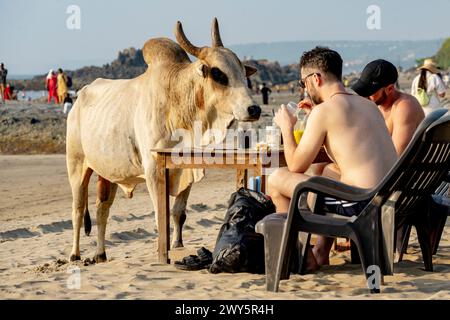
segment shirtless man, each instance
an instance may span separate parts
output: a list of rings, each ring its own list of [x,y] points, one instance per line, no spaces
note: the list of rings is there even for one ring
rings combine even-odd
[[[400,156],[408,145],[415,131],[425,116],[423,109],[415,97],[409,94],[403,93],[394,88],[398,78],[398,74],[397,70],[393,64],[385,60],[379,59],[369,63],[363,70],[360,79],[351,87],[355,92],[361,96],[368,98],[377,104],[385,120],[386,125],[392,138],[397,154]]]
[[[307,171],[323,144],[333,163],[326,166],[323,172],[315,172],[353,186],[367,189],[375,187],[392,167],[397,159],[396,151],[382,116],[374,103],[359,96],[347,93],[341,80],[342,72],[342,59],[338,53],[327,48],[318,47],[303,54],[300,61],[301,83],[307,90],[314,106],[302,105],[310,113],[300,144],[296,144],[293,134],[293,129],[296,119],[284,106],[276,114],[274,119],[283,134],[285,156],[288,167],[278,169],[269,176],[269,194],[275,203],[278,214],[288,212],[290,200],[298,183],[307,180],[310,176]],[[319,237],[313,251],[309,252],[307,269],[312,272],[321,265],[329,263],[329,253],[333,242],[333,238]],[[366,204],[341,202],[334,199],[324,199],[325,210],[348,216],[359,214]],[[327,170],[335,165],[340,169],[340,175],[335,175],[333,170]]]

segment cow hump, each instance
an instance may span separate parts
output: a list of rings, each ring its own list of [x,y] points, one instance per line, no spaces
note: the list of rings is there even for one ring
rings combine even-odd
[[[156,38],[148,40],[145,44],[142,51],[145,62],[149,65],[159,63],[182,63],[191,62],[186,52],[175,42],[170,39],[166,38]]]

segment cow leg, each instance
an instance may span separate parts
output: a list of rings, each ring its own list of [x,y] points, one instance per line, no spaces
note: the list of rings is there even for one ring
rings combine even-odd
[[[106,262],[107,260],[105,249],[105,238],[107,219],[109,215],[109,210],[114,200],[118,185],[107,180],[100,176],[99,175],[97,185],[97,198],[96,202],[97,210],[97,225],[98,233],[97,250],[95,255],[93,259],[97,263],[102,262]]]
[[[69,260],[73,261],[81,259],[79,246],[80,234],[80,229],[82,224],[84,211],[87,205],[87,196],[89,180],[93,170],[83,164],[83,161],[76,158],[72,158],[68,157],[67,162],[68,174],[71,187],[73,200],[72,205],[72,215],[73,237],[73,245]]]
[[[188,197],[192,186],[189,186],[176,197],[174,205],[172,211],[172,216],[174,224],[172,248],[183,247],[182,234],[182,228],[186,219],[186,208]]]

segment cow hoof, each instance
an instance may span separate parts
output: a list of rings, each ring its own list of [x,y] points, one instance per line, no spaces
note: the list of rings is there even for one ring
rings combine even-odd
[[[182,241],[174,241],[172,244],[172,248],[181,248],[185,246],[183,244]]]
[[[72,254],[69,259],[70,261],[71,262],[77,261],[82,259],[81,258],[79,255],[78,255]]]
[[[101,254],[96,254],[93,259],[93,262],[94,260],[96,264],[97,263],[107,262],[107,257],[105,252]]]

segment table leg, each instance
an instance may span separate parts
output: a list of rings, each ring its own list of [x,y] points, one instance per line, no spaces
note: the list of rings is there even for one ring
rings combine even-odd
[[[257,165],[254,170],[254,176],[255,178],[259,176],[260,178],[260,191],[263,193],[265,193],[265,179],[264,181],[262,180],[266,178],[264,178],[263,173],[263,169],[262,165],[260,161],[258,161]]]
[[[168,170],[166,167],[165,155],[157,155],[157,175],[158,197],[157,201],[158,223],[158,255],[160,263],[170,263],[168,254],[170,242],[170,232],[169,225],[170,221],[169,196],[169,187]]]
[[[248,172],[248,170],[246,169],[237,169],[236,183],[237,189],[241,188],[242,187],[247,188]]]
[[[262,193],[266,193],[266,175],[262,173],[261,176],[261,191]]]

